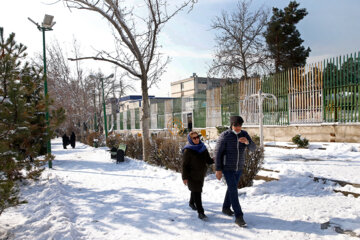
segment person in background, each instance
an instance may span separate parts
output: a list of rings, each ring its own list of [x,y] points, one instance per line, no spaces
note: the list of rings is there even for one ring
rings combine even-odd
[[[242,130],[243,119],[239,116],[230,116],[230,129],[222,133],[217,140],[215,151],[215,157],[216,177],[219,181],[224,174],[227,185],[227,189],[222,208],[222,212],[226,215],[231,216],[235,215],[235,223],[241,227],[245,227],[246,223],[243,217],[243,213],[238,198],[238,184],[243,170],[245,159],[245,149],[247,148],[252,151],[256,150],[256,146],[246,131]],[[229,208],[232,207],[233,211]]]
[[[74,132],[72,132],[70,138],[70,143],[72,148],[75,148],[76,137]]]
[[[63,149],[67,149],[67,145],[68,145],[70,140],[69,139],[69,138],[66,134],[65,132],[64,135],[62,137]]]
[[[198,133],[192,130],[188,135],[188,143],[183,149],[183,156],[182,175],[183,183],[188,186],[189,190],[191,191],[189,205],[193,210],[197,210],[198,216],[201,220],[207,220],[207,216],[205,215],[201,197],[202,190],[207,169],[207,164],[211,164],[214,163],[213,159],[211,158],[207,149],[203,142],[201,141]]]

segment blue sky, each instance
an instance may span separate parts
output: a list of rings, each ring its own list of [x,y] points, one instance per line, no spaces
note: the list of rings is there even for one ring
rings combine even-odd
[[[1,0],[0,11],[0,26],[4,27],[5,35],[15,31],[17,41],[27,45],[29,55],[42,51],[42,41],[41,34],[32,23],[26,19],[30,17],[40,23],[45,13],[55,16],[56,24],[53,31],[47,33],[47,44],[57,39],[69,53],[71,58],[71,43],[74,37],[80,42],[82,55],[91,55],[94,48],[99,49],[113,45],[112,36],[107,23],[96,14],[91,12],[75,10],[71,12],[60,3],[49,5],[44,4],[56,1],[40,0]],[[235,9],[237,1],[233,0],[199,0],[191,12],[185,11],[176,16],[166,25],[161,34],[162,52],[171,58],[171,62],[157,87],[151,88],[150,93],[159,96],[168,96],[170,89],[170,82],[186,78],[196,72],[199,76],[205,76],[212,59],[212,55],[215,44],[215,32],[210,27],[212,19],[223,11],[231,12]],[[298,28],[304,41],[304,46],[312,48],[308,62],[316,62],[325,58],[332,57],[342,54],[352,53],[360,50],[360,0],[302,0],[299,7],[307,9],[308,15],[298,24]],[[288,5],[289,1],[283,0],[253,0],[252,5],[253,9],[263,6],[271,10],[274,7],[283,8]],[[96,70],[100,67],[106,74],[112,72],[112,66],[108,64],[100,64],[99,62],[87,61],[81,64],[86,68]],[[139,89],[139,81],[133,85]]]

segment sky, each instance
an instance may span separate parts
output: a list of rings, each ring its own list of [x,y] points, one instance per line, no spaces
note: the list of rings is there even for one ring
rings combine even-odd
[[[45,14],[53,15],[56,22],[52,32],[46,32],[46,42],[51,44],[57,40],[71,58],[72,43],[75,38],[80,45],[82,55],[92,55],[95,49],[103,49],[113,45],[112,35],[108,23],[97,14],[83,10],[68,10],[61,1],[53,0],[0,0],[0,27],[4,27],[5,37],[12,32],[16,32],[16,40],[26,45],[30,56],[36,53],[42,53],[42,36],[34,24],[27,19],[29,17],[40,24]],[[210,28],[213,19],[224,11],[231,13],[236,7],[237,0],[199,0],[191,12],[184,11],[174,17],[171,21],[167,23],[160,35],[161,51],[166,56],[170,57],[171,61],[158,84],[150,89],[150,94],[164,97],[170,95],[170,82],[188,78],[194,73],[201,77],[205,77],[211,63],[216,43],[214,42],[216,32]],[[359,51],[360,33],[357,29],[360,29],[360,0],[301,0],[299,8],[307,8],[308,14],[297,26],[304,41],[303,46],[312,48],[307,63],[314,63],[327,58]],[[262,7],[270,10],[274,7],[283,8],[288,5],[289,1],[283,0],[253,0],[252,5],[253,10]],[[85,69],[96,71],[100,68],[107,76],[113,72],[113,68],[110,64],[96,62],[88,60],[81,63]],[[136,91],[128,94],[140,94],[140,81],[133,83]]]
[[[222,214],[221,209],[227,187],[224,181],[217,180],[214,174],[209,174],[205,179],[202,195],[202,201],[208,220],[203,222],[188,205],[190,192],[184,184],[180,173],[126,157],[124,162],[117,164],[111,159],[106,147],[96,148],[77,142],[75,149],[62,147],[61,138],[52,139],[52,152],[55,156],[52,169],[46,168],[39,180],[35,183],[23,181],[21,188],[21,200],[26,199],[28,203],[6,209],[0,216],[0,239],[27,240],[64,240],[135,240],[186,240],[190,239],[203,240],[209,239],[214,240],[264,239],[269,240],[289,239],[296,240],[338,240],[355,239],[346,234],[337,233],[334,228],[338,227],[360,237],[360,200],[352,195],[346,196],[333,190],[360,193],[360,189],[348,184],[342,187],[331,181],[314,181],[314,177],[340,180],[360,184],[360,144],[352,143],[310,143],[309,149],[287,149],[275,147],[265,147],[265,159],[263,167],[269,171],[261,170],[258,175],[279,179],[271,182],[255,180],[253,186],[239,189],[239,199],[248,228],[240,228],[234,222],[234,218]],[[272,143],[272,145],[294,146],[287,143]],[[211,141],[212,149],[215,143]]]

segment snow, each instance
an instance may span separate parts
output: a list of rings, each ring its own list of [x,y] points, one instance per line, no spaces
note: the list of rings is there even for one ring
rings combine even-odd
[[[223,181],[218,181],[213,174],[206,177],[202,196],[204,208],[209,219],[206,223],[197,218],[197,214],[188,207],[189,191],[183,184],[180,173],[149,165],[141,161],[128,158],[123,163],[115,164],[110,158],[110,153],[104,148],[93,148],[77,142],[75,149],[62,149],[61,138],[52,140],[52,152],[56,157],[53,163],[53,169],[46,169],[40,181],[22,186],[22,199],[26,199],[29,203],[5,210],[0,217],[0,238],[28,240],[57,239],[134,239],[139,240],[152,239],[212,239],[275,239],[350,239],[349,235],[336,233],[334,229],[338,226],[345,230],[351,230],[360,236],[360,199],[334,192],[335,189],[360,193],[360,189],[349,185],[342,187],[330,181],[324,182],[315,182],[312,177],[328,178],[360,184],[360,157],[359,144],[331,143],[320,143],[312,144],[309,149],[288,149],[272,147],[266,147],[264,168],[279,172],[260,171],[259,175],[277,177],[279,181],[255,181],[254,186],[239,190],[239,197],[249,228],[240,228],[234,223],[234,219],[220,213],[226,187]],[[330,220],[331,226],[321,230],[320,225]],[[285,143],[276,145],[293,145]]]

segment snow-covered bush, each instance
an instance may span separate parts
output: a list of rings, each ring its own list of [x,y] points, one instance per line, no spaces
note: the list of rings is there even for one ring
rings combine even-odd
[[[151,148],[149,163],[168,168],[173,170],[179,172],[181,171],[182,163],[182,155],[181,150],[186,143],[186,138],[180,137],[176,139],[169,138],[171,139],[160,137],[153,137],[151,143],[152,147]]]
[[[298,147],[303,148],[307,147],[309,144],[309,143],[308,139],[307,139],[303,137],[302,138],[300,134],[295,135],[292,139],[292,142],[298,146]]]
[[[260,147],[260,139],[257,135],[253,136],[252,135],[252,139],[257,146],[256,150],[252,152],[246,150],[245,155],[245,160],[243,172],[238,185],[238,188],[248,187],[253,185],[253,181],[255,177],[259,171],[263,163],[264,157],[264,148]]]

